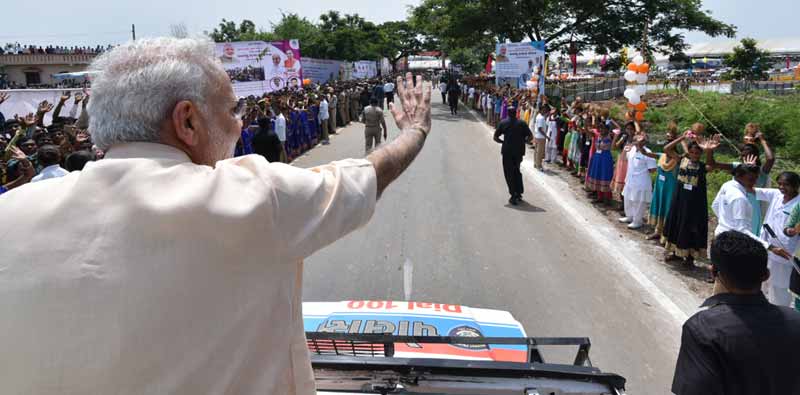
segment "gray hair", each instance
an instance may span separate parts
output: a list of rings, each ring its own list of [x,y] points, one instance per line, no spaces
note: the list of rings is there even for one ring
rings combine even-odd
[[[88,107],[89,119],[89,130],[96,145],[104,150],[118,143],[131,142],[159,142],[161,125],[170,115],[173,108],[179,101],[186,100],[192,101],[202,109],[206,109],[206,97],[213,74],[224,72],[219,61],[215,56],[214,44],[206,39],[154,38],[128,42],[98,57],[90,66],[90,70],[99,72],[92,82],[91,97]]]

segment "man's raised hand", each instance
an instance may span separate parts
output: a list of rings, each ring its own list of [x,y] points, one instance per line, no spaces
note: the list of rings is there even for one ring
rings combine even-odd
[[[397,95],[401,103],[400,109],[393,103],[389,103],[389,108],[397,125],[401,130],[412,129],[417,129],[421,131],[426,135],[430,132],[431,126],[431,109],[430,102],[432,85],[428,82],[424,82],[422,76],[417,76],[416,81],[416,86],[414,86],[413,74],[407,73],[404,82],[402,77],[398,77],[396,83]]]

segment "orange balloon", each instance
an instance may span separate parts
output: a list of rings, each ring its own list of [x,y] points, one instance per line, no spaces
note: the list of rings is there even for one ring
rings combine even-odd
[[[634,109],[635,107],[634,105],[629,102],[625,104],[628,106],[627,107],[631,109]]]
[[[633,107],[639,112],[644,112],[647,108],[647,104],[643,101]]]
[[[644,119],[644,113],[642,112],[637,112],[636,115],[636,120],[639,121],[643,121]]]
[[[644,63],[640,65],[639,64],[637,72],[640,73],[644,74],[648,73],[650,68],[649,64],[645,63]]]
[[[629,63],[627,67],[630,71],[638,72],[638,67],[637,65],[633,63]]]

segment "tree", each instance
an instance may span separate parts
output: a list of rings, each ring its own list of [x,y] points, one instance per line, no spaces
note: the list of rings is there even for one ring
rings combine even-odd
[[[320,35],[318,27],[309,20],[294,13],[283,13],[282,11],[280,22],[271,24],[271,34],[275,40],[299,39],[302,55],[306,57],[318,58],[322,54],[319,47],[320,39]]]
[[[337,11],[329,11],[320,16],[320,23],[318,27],[320,34],[320,47],[321,57],[328,59],[340,59],[348,61],[367,60],[378,60],[381,56],[381,46],[380,33],[376,24],[366,20],[357,14],[341,14]]]
[[[627,46],[640,48],[644,31],[647,24],[647,53],[658,52],[673,53],[687,48],[682,32],[688,30],[700,30],[711,36],[725,35],[731,37],[735,34],[735,27],[712,18],[708,12],[701,10],[701,0],[531,0],[423,0],[420,5],[412,9],[411,16],[426,34],[435,36],[448,46],[468,46],[486,36],[499,42],[528,40],[537,41],[544,40],[547,44],[548,51],[566,50],[572,42],[578,50],[591,48],[597,53],[614,53]]]
[[[420,32],[411,24],[406,21],[389,21],[378,26],[378,30],[380,35],[380,44],[378,50],[381,56],[389,59],[393,69],[396,69],[396,63],[402,58],[419,52],[425,49]]]
[[[735,79],[743,79],[749,81],[760,80],[764,80],[768,78],[766,71],[770,68],[772,63],[769,58],[769,52],[758,49],[756,40],[749,38],[745,38],[741,40],[741,46],[736,46],[731,54],[727,55],[724,61],[726,65],[732,68],[731,76]]]
[[[223,18],[219,25],[211,33],[205,32],[216,42],[228,42],[252,40],[257,34],[255,24],[249,20],[243,20],[237,28],[235,21],[227,21],[227,20]]]

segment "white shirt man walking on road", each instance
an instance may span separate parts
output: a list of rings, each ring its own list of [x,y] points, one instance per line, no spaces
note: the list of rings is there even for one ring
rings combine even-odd
[[[0,217],[9,231],[2,235],[9,248],[0,250],[0,351],[0,379],[3,394],[315,394],[315,387],[302,321],[302,260],[368,222],[384,189],[409,166],[423,146],[430,127],[430,85],[418,77],[415,87],[410,73],[398,88],[403,106],[391,110],[401,132],[395,140],[363,159],[348,159],[309,169],[268,162],[260,154],[230,158],[241,135],[243,110],[210,40],[159,38],[126,43],[94,59],[89,129],[96,144],[107,153],[105,160],[89,163],[83,170],[44,182],[29,184],[0,195]]]
[[[393,103],[394,97],[394,91],[395,87],[393,83],[392,83],[390,79],[388,82],[384,84],[384,92],[386,99],[387,107],[389,103]]]

